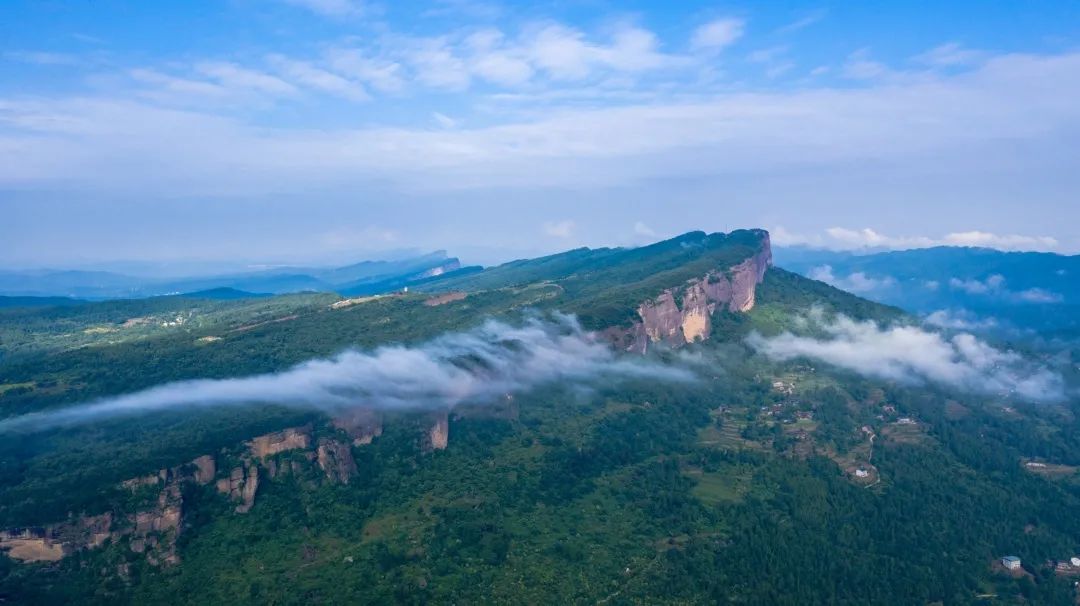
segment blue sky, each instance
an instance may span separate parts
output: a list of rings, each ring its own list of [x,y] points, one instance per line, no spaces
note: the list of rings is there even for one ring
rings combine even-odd
[[[923,246],[944,243],[1074,252],[1080,249],[1080,174],[1080,4],[1073,2],[550,2],[294,0],[238,0],[173,2],[9,0],[0,6],[0,259],[4,266],[83,265],[120,259],[253,262],[335,262],[397,250],[443,248],[480,263],[585,245],[630,245],[694,229],[769,228],[777,241],[842,248]]]

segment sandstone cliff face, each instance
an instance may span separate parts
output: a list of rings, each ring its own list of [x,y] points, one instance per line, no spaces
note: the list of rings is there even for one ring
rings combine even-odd
[[[259,482],[258,464],[247,459],[242,465],[232,469],[228,477],[217,480],[216,487],[219,492],[226,495],[233,500],[239,502],[235,509],[236,513],[247,513],[253,505]]]
[[[311,444],[311,425],[297,428],[291,428],[257,437],[248,443],[251,454],[257,458],[265,458],[288,450],[309,448]]]
[[[108,541],[127,537],[129,547],[133,552],[143,554],[150,565],[171,565],[179,562],[175,547],[176,540],[183,528],[184,505],[182,484],[192,481],[203,484],[212,480],[213,457],[201,457],[189,463],[160,470],[156,473],[123,481],[120,486],[134,492],[149,491],[153,498],[131,514],[119,517],[110,512],[94,516],[76,516],[67,521],[33,529],[16,529],[0,532],[0,549],[6,549],[10,557],[25,561],[54,561],[78,551],[100,547]]]
[[[194,479],[198,484],[203,485],[208,484],[213,481],[216,475],[216,465],[214,457],[210,455],[205,455],[195,459],[192,463],[196,468],[194,475]]]
[[[144,555],[148,563],[155,565],[170,565],[180,563],[175,541],[184,529],[184,484],[204,485],[214,483],[217,491],[235,501],[236,513],[247,513],[253,507],[264,471],[272,478],[279,473],[302,476],[316,464],[330,482],[348,483],[357,470],[349,442],[324,438],[312,449],[312,427],[307,425],[259,436],[247,442],[248,451],[226,477],[217,478],[218,467],[214,455],[203,455],[187,463],[121,482],[122,487],[138,494],[146,493],[149,500],[134,513],[118,518],[110,512],[95,516],[77,516],[67,521],[42,527],[0,530],[0,547],[8,556],[21,561],[57,561],[77,551],[100,547],[108,541],[127,537],[131,551]],[[355,443],[368,443],[382,432],[382,417],[370,411],[355,411],[342,422]],[[276,460],[275,455],[297,449],[305,451],[301,460]]]
[[[113,517],[111,512],[96,516],[80,516],[66,522],[40,527],[16,529],[0,531],[0,550],[4,550],[10,558],[22,561],[56,561],[77,550],[97,547],[113,536],[112,529]]]
[[[619,348],[629,351],[643,353],[647,350],[649,343],[661,342],[673,347],[709,338],[712,327],[712,316],[717,310],[725,309],[735,312],[751,311],[755,303],[756,286],[763,280],[765,272],[772,263],[771,248],[766,234],[761,248],[757,254],[730,268],[723,270],[713,270],[681,287],[668,289],[654,299],[642,303],[637,310],[639,319],[630,329],[607,333]]]
[[[434,421],[428,432],[427,441],[426,445],[429,450],[442,450],[448,447],[449,431],[449,411],[442,411],[434,414]]]
[[[317,463],[330,481],[339,483],[348,484],[351,478],[358,470],[349,444],[323,438],[320,442],[317,451]]]

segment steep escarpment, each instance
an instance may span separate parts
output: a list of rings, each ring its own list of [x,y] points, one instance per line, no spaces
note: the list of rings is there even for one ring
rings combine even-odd
[[[710,269],[704,275],[689,280],[681,285],[665,289],[656,297],[642,302],[637,308],[637,318],[628,329],[609,330],[607,333],[620,348],[632,352],[644,353],[650,343],[663,343],[669,346],[676,347],[699,340],[708,339],[712,329],[712,314],[722,310],[741,313],[750,311],[756,302],[756,290],[773,261],[768,234],[763,232],[758,251],[736,264],[728,267]]]

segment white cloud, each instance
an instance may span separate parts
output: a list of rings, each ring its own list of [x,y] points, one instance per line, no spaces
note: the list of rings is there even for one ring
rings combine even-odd
[[[217,81],[217,83],[229,89],[248,90],[273,95],[288,95],[297,93],[297,88],[284,80],[268,74],[227,62],[204,62],[194,65],[195,72]]]
[[[924,322],[930,325],[949,329],[969,331],[976,331],[997,328],[998,322],[993,318],[979,318],[970,312],[963,310],[956,311],[948,310],[938,310],[929,314],[924,318]]]
[[[951,42],[936,47],[915,57],[915,61],[934,67],[944,68],[964,66],[979,62],[986,57],[986,53],[963,48],[959,43]]]
[[[963,333],[948,337],[913,326],[881,326],[871,321],[856,321],[840,315],[829,321],[819,313],[811,313],[808,319],[828,336],[821,339],[785,333],[768,339],[756,333],[747,340],[752,347],[771,358],[782,360],[805,357],[814,359],[868,376],[907,383],[933,383],[975,393],[1010,395],[1033,401],[1056,401],[1064,398],[1063,380],[1060,374],[1025,359],[1017,353],[997,349],[969,334]]]
[[[737,18],[722,18],[711,21],[700,26],[693,32],[691,39],[691,46],[696,49],[721,50],[733,44],[742,37],[745,26],[745,21]]]
[[[327,59],[331,68],[341,74],[358,80],[367,84],[378,91],[391,94],[400,92],[407,86],[402,65],[395,61],[383,58],[373,58],[367,55],[364,50],[353,48],[330,49],[327,53]]]
[[[849,56],[843,67],[843,75],[848,78],[858,80],[870,80],[882,78],[891,74],[892,70],[885,64],[872,59],[868,49],[860,49]]]
[[[615,28],[610,44],[601,44],[588,41],[584,32],[558,24],[547,24],[526,33],[520,43],[523,52],[534,66],[556,80],[581,80],[592,76],[598,68],[631,73],[652,70],[684,63],[683,59],[660,53],[658,40],[652,32],[628,24]]]
[[[878,291],[896,286],[896,280],[889,276],[878,278],[869,276],[863,272],[854,272],[845,277],[835,276],[832,267],[828,265],[822,265],[811,269],[808,274],[809,278],[828,283],[837,288],[858,294]]]
[[[1032,288],[1019,291],[1014,291],[1007,288],[1005,277],[999,274],[994,274],[981,281],[977,279],[960,279],[954,278],[950,279],[949,284],[952,289],[961,291],[971,295],[977,295],[997,297],[1014,301],[1030,303],[1059,303],[1064,300],[1063,295],[1040,288]]]
[[[943,238],[943,242],[949,245],[993,248],[1003,250],[1035,250],[1039,251],[1052,250],[1058,247],[1059,243],[1055,238],[1047,236],[1002,235],[979,231],[969,231],[948,234]]]
[[[853,229],[841,227],[832,227],[825,229],[823,234],[805,234],[793,233],[780,225],[770,230],[775,243],[781,246],[807,246],[837,250],[857,250],[864,249],[899,250],[925,248],[939,246],[971,246],[1010,251],[1053,251],[1061,246],[1057,239],[1047,236],[1032,236],[1013,234],[1000,235],[988,232],[974,231],[948,233],[941,237],[919,236],[895,236],[882,233],[871,228]]]
[[[454,128],[458,126],[458,121],[442,113],[438,112],[433,112],[432,116],[438,124],[444,128],[449,129]]]
[[[420,83],[430,87],[452,90],[465,90],[469,85],[472,78],[464,60],[457,56],[454,49],[447,40],[439,38],[417,40],[414,48],[407,52],[407,58],[416,73],[416,78]]]
[[[885,235],[868,228],[855,230],[839,227],[830,227],[825,230],[827,237],[846,248],[918,248],[934,246],[935,242],[930,238],[918,236],[912,237],[894,237]]]
[[[956,290],[960,290],[970,294],[985,294],[999,292],[1003,289],[1005,278],[999,274],[994,274],[982,281],[975,279],[967,279],[963,280],[955,278],[950,278],[949,283],[950,287]]]
[[[254,403],[272,403],[284,406],[335,411],[360,406],[376,409],[447,409],[463,403],[488,403],[509,393],[525,391],[552,382],[568,385],[582,385],[598,379],[607,383],[636,378],[646,378],[661,381],[692,381],[693,375],[686,370],[643,360],[617,358],[609,346],[586,333],[572,316],[559,316],[550,321],[531,319],[518,327],[490,320],[470,331],[447,334],[415,346],[386,346],[370,351],[349,350],[327,359],[310,360],[282,372],[238,378],[193,380],[163,384],[149,389],[46,412],[6,418],[0,421],[0,433],[82,424],[113,417],[201,407],[245,406]]]
[[[656,233],[653,229],[643,222],[638,220],[634,225],[634,232],[636,235],[648,237],[655,237]]]
[[[570,238],[576,228],[576,224],[570,220],[562,220],[554,222],[546,222],[543,226],[543,231],[546,235],[557,238],[566,239]]]
[[[1061,303],[1064,299],[1062,295],[1040,288],[1032,288],[1017,292],[1015,296],[1022,301],[1033,303]]]
[[[283,2],[309,10],[320,15],[332,17],[343,17],[363,14],[365,8],[364,3],[357,0],[282,0]]]
[[[824,19],[827,13],[823,8],[809,13],[804,16],[793,21],[777,29],[776,33],[781,35],[793,33],[806,28]]]
[[[368,101],[370,97],[362,85],[348,80],[334,73],[315,67],[308,63],[289,59],[279,55],[274,55],[269,58],[270,63],[275,66],[283,77],[298,85],[324,92],[353,101]]]
[[[1080,107],[1070,100],[1080,93],[1080,53],[1041,56],[1007,55],[993,58],[961,76],[944,74],[898,86],[884,82],[854,87],[723,93],[691,98],[657,96],[613,106],[560,105],[496,117],[475,127],[433,132],[424,127],[320,127],[257,125],[230,115],[191,111],[180,116],[155,104],[139,102],[132,91],[100,96],[0,97],[0,185],[76,188],[80,191],[167,190],[178,196],[227,192],[306,191],[314,184],[333,182],[357,184],[374,178],[407,191],[442,192],[476,188],[629,186],[660,179],[741,178],[753,175],[830,174],[863,164],[871,150],[876,164],[906,175],[921,168],[943,174],[982,165],[1004,140],[1018,142],[1040,153],[1008,158],[1009,170],[1042,171],[1047,158],[1060,158],[1076,145],[1069,135],[1080,130]],[[370,70],[377,66],[388,82],[401,81],[405,69],[396,58],[348,53],[345,64]],[[843,242],[821,236],[826,243],[845,247],[923,245],[925,238],[882,238],[865,233],[855,238],[837,231]],[[224,91],[217,79],[169,84],[198,87],[213,95]],[[336,64],[333,71],[380,89],[361,75],[345,73]],[[287,86],[256,79],[263,90],[288,90]],[[68,127],[93,123],[92,133]],[[167,126],[179,119],[189,128],[181,130]],[[994,174],[989,166],[976,175]]]

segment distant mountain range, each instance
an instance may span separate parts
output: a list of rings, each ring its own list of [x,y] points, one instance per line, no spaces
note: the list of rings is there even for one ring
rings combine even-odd
[[[136,298],[166,295],[199,293],[206,298],[234,297],[245,294],[279,294],[310,291],[337,292],[346,295],[370,294],[407,286],[414,282],[461,270],[461,264],[457,258],[447,256],[444,250],[433,253],[391,261],[366,261],[346,266],[329,268],[307,267],[280,268],[248,272],[178,278],[141,277],[112,272],[67,270],[0,271],[0,295],[11,297],[62,297],[84,299]]]
[[[808,249],[777,247],[775,251],[776,264],[785,268],[873,300],[899,306],[916,313],[929,314],[940,312],[935,319],[959,326],[1000,321],[1017,327],[1041,329],[1080,329],[1080,256],[1030,252],[1005,252],[984,248],[944,247],[866,254]]]

